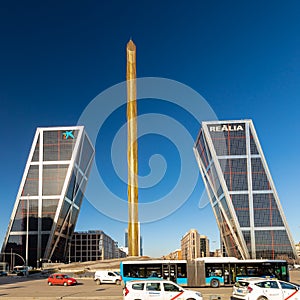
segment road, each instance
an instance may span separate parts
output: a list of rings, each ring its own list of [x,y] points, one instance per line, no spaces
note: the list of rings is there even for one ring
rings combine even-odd
[[[97,299],[100,300],[122,300],[122,287],[111,284],[96,285],[92,278],[78,278],[78,285],[70,287],[58,286],[47,286],[47,278],[34,277],[26,278],[14,276],[10,276],[6,277],[0,277],[0,298],[10,300],[33,300],[31,299],[40,300],[55,300],[59,299],[74,300],[84,299],[89,300]],[[229,300],[232,288],[229,287],[215,289],[211,288],[192,288],[201,292],[203,296],[204,300]],[[300,285],[300,271],[291,271],[291,281]]]

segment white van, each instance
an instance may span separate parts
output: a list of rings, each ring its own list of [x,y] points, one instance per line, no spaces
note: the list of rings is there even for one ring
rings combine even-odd
[[[114,271],[101,270],[95,272],[94,279],[98,285],[105,283],[113,283],[119,285],[121,282],[121,275]]]

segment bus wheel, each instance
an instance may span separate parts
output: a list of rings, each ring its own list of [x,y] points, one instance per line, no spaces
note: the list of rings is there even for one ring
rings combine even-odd
[[[220,284],[219,282],[220,281],[216,279],[212,279],[210,284],[212,288],[218,288]]]

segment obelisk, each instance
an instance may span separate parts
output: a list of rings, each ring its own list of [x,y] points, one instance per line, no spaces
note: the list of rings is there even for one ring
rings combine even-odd
[[[127,119],[128,141],[127,155],[128,165],[128,256],[139,256],[139,240],[138,207],[138,157],[137,134],[137,115],[136,92],[136,47],[132,40],[130,40],[127,45],[126,52],[127,50],[127,70],[126,74],[127,86]]]

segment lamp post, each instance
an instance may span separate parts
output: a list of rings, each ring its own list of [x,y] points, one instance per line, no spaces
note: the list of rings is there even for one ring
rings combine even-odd
[[[68,262],[70,265],[71,261],[71,243],[69,240],[69,246],[68,244],[69,248],[69,252],[68,250],[69,253],[69,257]]]
[[[10,262],[10,270],[13,270],[14,266],[13,260],[13,256],[12,247],[11,249],[11,253],[10,257],[11,255]]]
[[[29,231],[29,194],[27,194],[27,213],[26,230],[26,248],[25,261],[26,267],[25,265],[26,269],[26,276],[28,276],[28,247]]]

